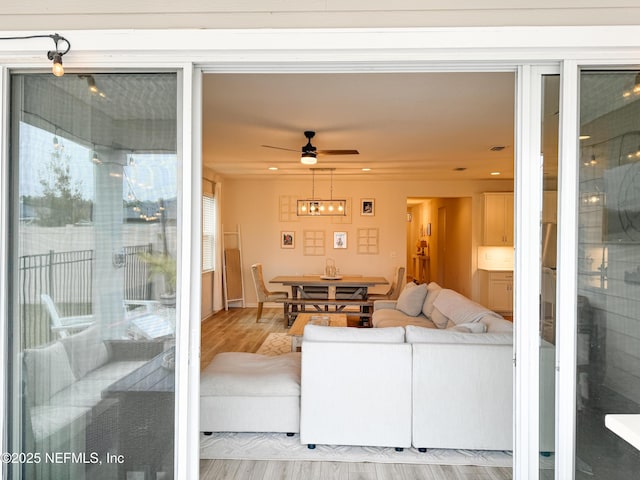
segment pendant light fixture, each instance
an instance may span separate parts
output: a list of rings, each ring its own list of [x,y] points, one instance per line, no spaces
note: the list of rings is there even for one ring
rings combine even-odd
[[[297,216],[346,216],[346,199],[333,199],[333,172],[336,168],[311,168],[312,176],[312,192],[311,199],[297,200]],[[330,181],[330,199],[315,199],[315,175],[316,171],[330,171],[331,178]]]

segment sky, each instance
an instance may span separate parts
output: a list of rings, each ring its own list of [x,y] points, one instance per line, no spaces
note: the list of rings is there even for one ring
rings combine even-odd
[[[68,160],[73,185],[78,185],[84,199],[95,199],[96,168],[109,168],[114,175],[123,174],[123,199],[129,201],[136,199],[142,201],[156,201],[161,198],[166,199],[177,197],[177,156],[173,154],[122,152],[120,161],[128,166],[109,164],[96,165],[92,160],[93,150],[60,135],[52,135],[52,133],[21,121],[20,128],[20,137],[19,184],[20,196],[40,196],[44,192],[40,181],[47,173],[47,166],[52,158],[52,154],[58,151],[62,153],[62,157]]]

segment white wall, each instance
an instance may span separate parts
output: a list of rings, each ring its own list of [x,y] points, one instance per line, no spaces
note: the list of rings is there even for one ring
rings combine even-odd
[[[242,234],[243,273],[247,305],[256,305],[255,291],[251,281],[250,269],[251,263],[262,262],[266,281],[279,274],[321,273],[327,257],[333,258],[343,274],[353,273],[382,275],[390,279],[395,266],[406,264],[406,197],[432,196],[447,197],[473,197],[473,212],[482,207],[480,193],[484,191],[512,191],[513,181],[490,180],[478,182],[413,182],[362,180],[334,180],[334,198],[350,197],[354,206],[351,223],[341,224],[332,222],[330,217],[295,218],[291,221],[280,221],[279,210],[279,200],[282,195],[305,198],[311,195],[311,181],[299,181],[282,179],[259,180],[223,179],[224,196],[222,208],[222,214],[225,230],[234,230],[239,224]],[[379,228],[379,253],[375,255],[357,255],[356,238],[358,228]],[[325,256],[303,256],[302,237],[305,230],[321,230],[325,232]],[[361,216],[357,210],[361,198],[375,198],[375,217]],[[280,244],[280,231],[294,231],[296,235],[296,245],[294,249],[281,249]],[[333,249],[333,235],[334,231],[346,231],[348,236],[348,249]],[[479,244],[481,215],[473,214],[472,250]],[[316,197],[327,197],[329,193],[328,182],[316,182]],[[471,296],[475,298],[478,287],[474,286]]]

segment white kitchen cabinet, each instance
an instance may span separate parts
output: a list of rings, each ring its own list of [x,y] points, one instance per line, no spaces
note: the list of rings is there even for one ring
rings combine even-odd
[[[513,192],[501,192],[499,193],[484,193],[484,237],[483,245],[492,246],[513,245],[514,241],[514,196]]]
[[[506,316],[511,316],[513,311],[513,272],[509,271],[489,271],[487,281],[487,306],[489,309]]]

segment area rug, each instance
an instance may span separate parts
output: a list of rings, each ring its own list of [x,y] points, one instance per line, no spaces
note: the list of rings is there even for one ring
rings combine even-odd
[[[286,333],[270,333],[263,343],[259,348],[256,353],[266,355],[275,356],[291,352],[291,337]]]
[[[398,453],[394,448],[378,447],[364,447],[321,445],[312,450],[301,444],[299,434],[289,437],[281,433],[215,433],[210,436],[201,435],[200,459],[225,459],[305,461],[363,462],[456,465],[464,465],[498,467],[512,467],[513,459],[511,452],[501,451],[486,451],[429,449],[424,454],[413,448],[406,448]]]

